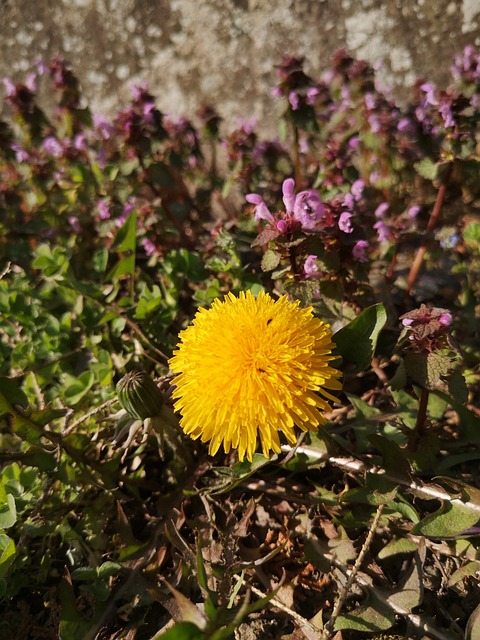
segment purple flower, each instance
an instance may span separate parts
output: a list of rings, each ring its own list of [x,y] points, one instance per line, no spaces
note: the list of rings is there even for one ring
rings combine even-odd
[[[366,93],[365,96],[365,104],[368,110],[375,110],[376,106],[376,99],[373,93]]]
[[[324,214],[325,209],[316,190],[308,190],[298,193],[295,199],[294,212],[293,210],[294,218],[302,224],[303,229],[313,229]]]
[[[156,245],[150,240],[147,238],[143,238],[141,242],[145,252],[147,256],[151,256],[157,253]]]
[[[317,255],[309,255],[306,259],[304,265],[304,274],[306,278],[318,278],[321,274],[317,264]]]
[[[315,190],[306,190],[294,195],[295,183],[291,177],[284,181],[282,186],[283,200],[287,213],[292,214],[295,220],[301,223],[303,229],[313,229],[324,214],[325,210],[324,206],[318,194]]]
[[[380,220],[373,225],[377,232],[379,242],[387,241],[388,240],[390,236],[390,232],[388,226],[381,220]]]
[[[355,204],[354,198],[352,194],[348,193],[344,195],[343,204],[347,209],[353,209]]]
[[[73,231],[77,234],[77,235],[81,233],[81,227],[79,222],[78,217],[72,215],[68,217],[68,222]]]
[[[353,226],[351,222],[351,219],[353,215],[352,213],[345,211],[340,214],[340,216],[338,221],[338,225],[341,231],[345,233],[349,234],[353,232]]]
[[[43,141],[41,146],[44,151],[49,155],[57,158],[62,156],[64,150],[63,146],[59,140],[53,136],[47,136]]]
[[[40,58],[37,58],[34,62],[34,64],[37,69],[38,75],[42,75],[48,72],[49,69],[47,64]]]
[[[133,197],[134,198],[129,198],[129,199],[123,206],[123,214],[126,216],[130,214],[134,209],[135,205],[135,198]]]
[[[375,217],[379,218],[383,218],[383,217],[385,213],[389,208],[389,204],[385,202],[382,202],[376,209],[374,213]]]
[[[137,102],[141,100],[143,95],[148,92],[148,86],[146,82],[142,82],[139,84],[131,84],[130,87],[131,92],[134,100],[135,101]]]
[[[440,240],[440,246],[445,249],[453,249],[458,243],[460,239],[460,237],[458,234],[454,233],[448,237]]]
[[[359,136],[353,136],[349,139],[348,143],[348,147],[351,149],[355,149],[359,146],[360,142],[360,140]]]
[[[263,199],[260,195],[253,193],[246,195],[246,199],[250,204],[254,204],[255,206],[254,212],[256,221],[265,220],[273,224],[274,219]]]
[[[295,182],[291,177],[283,181],[282,188],[283,200],[285,208],[288,213],[293,213],[294,208],[295,204],[295,192],[294,194],[295,186]]]
[[[360,262],[367,262],[368,258],[366,254],[366,251],[368,247],[368,242],[364,240],[358,240],[355,244],[352,250],[352,254],[354,258],[355,258]]]
[[[98,215],[100,220],[106,220],[110,219],[111,215],[109,202],[105,200],[100,200],[97,204],[97,209]]]
[[[11,149],[15,152],[16,161],[20,163],[25,162],[29,160],[30,156],[27,150],[26,150],[18,144],[15,143],[11,145]]]
[[[439,318],[439,323],[444,326],[449,326],[452,322],[452,317],[451,313],[447,312],[442,314]]]
[[[405,327],[407,327],[413,324],[414,320],[413,318],[404,318],[402,321],[402,325]]]
[[[316,99],[316,97],[320,94],[320,90],[316,87],[312,87],[307,90],[306,101],[306,103],[310,106],[314,106]]]
[[[445,101],[440,104],[439,109],[440,114],[441,114],[444,121],[445,128],[455,127],[456,123],[451,109],[451,105],[446,101]]]
[[[280,99],[284,97],[284,93],[282,89],[279,87],[275,87],[272,91],[272,95],[275,97]]]
[[[279,220],[276,225],[277,229],[281,234],[285,234],[288,230],[288,225],[286,221],[284,220]]]
[[[397,127],[398,131],[403,132],[401,133],[407,132],[411,132],[413,127],[413,123],[411,122],[410,118],[406,117],[402,117],[398,122]]]
[[[421,208],[420,205],[414,205],[408,209],[407,214],[411,219],[415,219],[419,212]]]
[[[380,120],[377,114],[372,113],[368,115],[368,121],[370,125],[370,128],[373,133],[378,133],[381,129],[381,127]]]
[[[291,91],[289,94],[288,99],[291,106],[294,111],[299,109],[300,107],[300,100],[298,95],[295,91]]]
[[[2,80],[5,87],[7,93],[7,97],[11,97],[15,95],[16,93],[16,87],[15,85],[10,78],[6,77]]]
[[[364,180],[360,179],[357,179],[352,185],[350,189],[350,192],[356,201],[360,200],[363,194],[363,189],[364,191],[365,184]]]
[[[82,133],[80,133],[75,135],[74,140],[74,147],[79,151],[87,151],[88,149],[86,142],[85,135]]]
[[[425,97],[425,101],[429,104],[433,106],[435,106],[439,104],[438,100],[435,96],[435,89],[433,85],[429,83],[425,83],[420,86],[421,90],[425,92],[426,93]]]
[[[105,117],[99,114],[93,114],[93,123],[96,130],[104,140],[109,140],[113,133],[114,128],[105,118]]]
[[[36,75],[33,71],[32,73],[28,74],[25,84],[26,87],[33,93],[37,91],[37,88]]]

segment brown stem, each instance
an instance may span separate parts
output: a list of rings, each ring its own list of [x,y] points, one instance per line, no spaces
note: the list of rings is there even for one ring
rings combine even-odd
[[[415,427],[412,435],[413,437],[409,444],[409,448],[416,450],[420,440],[425,431],[426,427],[427,417],[427,411],[429,395],[429,390],[425,388],[422,388],[418,409],[417,417]]]
[[[302,174],[300,162],[299,136],[298,129],[294,124],[293,128],[294,136],[294,150],[295,168],[294,166],[295,172],[295,182],[298,188],[300,188],[302,183]]]
[[[440,215],[444,200],[447,186],[452,170],[452,164],[447,169],[443,178],[443,181],[439,189],[436,200],[427,225],[427,232],[433,231]],[[424,239],[416,254],[407,279],[407,292],[410,293],[418,277],[427,249],[427,239]]]

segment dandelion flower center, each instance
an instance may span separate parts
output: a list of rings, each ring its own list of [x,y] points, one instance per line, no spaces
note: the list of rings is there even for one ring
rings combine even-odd
[[[314,430],[326,420],[320,411],[332,411],[328,401],[336,401],[326,389],[341,390],[340,372],[329,366],[333,345],[329,326],[313,315],[312,308],[300,309],[298,301],[291,303],[285,295],[276,301],[263,291],[256,298],[248,291],[237,297],[229,293],[223,302],[217,299],[209,310],[200,307],[190,327],[180,333],[180,341],[169,363],[175,373],[173,397],[176,401],[174,407],[181,415],[180,425],[187,435],[209,443],[209,455],[214,455],[222,444],[226,453],[232,448],[238,449],[240,461],[246,456],[251,461],[259,436],[264,454],[267,458],[270,451],[280,452],[280,431],[291,445],[296,442],[295,425],[304,431]]]

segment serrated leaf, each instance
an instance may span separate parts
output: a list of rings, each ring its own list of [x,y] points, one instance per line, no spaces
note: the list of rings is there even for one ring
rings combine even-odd
[[[414,167],[418,174],[424,178],[433,181],[437,177],[438,169],[438,165],[429,158],[425,158],[420,161],[415,163]]]
[[[267,250],[264,254],[262,258],[261,265],[262,270],[265,272],[274,270],[280,262],[281,257],[279,253],[271,250]]]
[[[364,487],[357,487],[343,493],[342,496],[342,501],[350,503],[359,503],[375,505],[386,504],[393,500],[396,495],[398,487],[396,483],[389,480],[382,475],[372,474],[368,474],[365,483]]]
[[[386,323],[387,317],[385,307],[381,304],[376,304],[364,310],[360,315],[347,325],[334,334],[333,340],[337,347],[336,351],[341,355],[345,362],[352,365],[358,370],[365,369],[370,363],[372,359],[380,332]]]
[[[468,400],[468,390],[465,379],[460,369],[456,369],[448,376],[447,380],[448,390],[451,396],[458,402],[462,404],[466,404]]]
[[[405,355],[404,360],[405,367],[408,374],[417,384],[430,389],[434,387],[443,377],[447,376],[452,366],[452,359],[447,355],[436,351],[431,353],[409,353]]]
[[[280,234],[279,230],[269,228],[261,232],[257,237],[251,244],[252,247],[261,246],[267,244],[277,238]]]

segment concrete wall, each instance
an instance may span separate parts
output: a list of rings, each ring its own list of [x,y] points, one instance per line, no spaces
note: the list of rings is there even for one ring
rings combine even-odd
[[[158,99],[159,108],[168,113],[191,115],[203,101],[214,104],[230,125],[240,116],[256,116],[265,129],[271,129],[276,101],[270,96],[275,80],[275,65],[285,53],[303,54],[307,60],[307,71],[314,75],[325,69],[334,50],[344,46],[357,56],[382,66],[380,76],[385,84],[395,86],[400,90],[417,76],[429,77],[441,85],[447,82],[453,53],[467,44],[480,44],[480,0],[49,0],[0,0],[0,75],[23,80],[36,57],[48,60],[57,53],[65,54],[82,83],[85,94],[94,110],[108,115],[126,103],[129,95],[128,84],[145,80]]]

